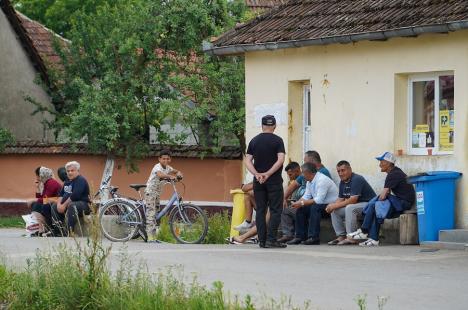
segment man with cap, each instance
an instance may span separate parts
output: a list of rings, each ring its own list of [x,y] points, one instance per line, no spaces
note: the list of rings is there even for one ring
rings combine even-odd
[[[375,159],[379,160],[380,171],[387,173],[383,189],[380,195],[371,200],[363,210],[364,220],[360,229],[347,235],[353,239],[358,240],[367,239],[359,244],[361,246],[379,246],[379,234],[380,226],[385,219],[398,217],[402,212],[411,208],[415,201],[415,191],[413,186],[406,181],[407,176],[400,168],[395,166],[396,158],[391,152],[386,152]]]
[[[277,233],[281,218],[282,205],[283,199],[283,182],[281,174],[285,156],[285,151],[283,139],[273,133],[276,127],[276,121],[274,115],[267,115],[262,118],[262,132],[253,138],[250,142],[248,146],[245,162],[247,168],[254,176],[253,188],[256,206],[256,222],[258,233],[259,246],[263,248],[284,248],[286,245],[277,241]],[[267,231],[266,216],[268,207],[270,211],[270,218],[268,230]]]

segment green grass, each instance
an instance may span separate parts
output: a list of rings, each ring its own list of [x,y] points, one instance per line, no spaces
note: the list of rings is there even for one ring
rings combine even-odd
[[[231,220],[227,212],[223,212],[221,213],[216,213],[212,215],[208,218],[208,232],[203,244],[226,244],[225,239],[229,236],[230,228],[230,222]],[[158,235],[158,239],[161,241],[171,243],[176,243],[176,241],[172,235],[169,225],[167,217],[164,217],[161,221]]]
[[[24,228],[25,226],[25,224],[22,218],[18,216],[14,216],[10,217],[0,217],[0,228]]]

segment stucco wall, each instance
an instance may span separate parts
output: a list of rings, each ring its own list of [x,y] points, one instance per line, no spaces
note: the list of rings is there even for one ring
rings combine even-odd
[[[65,155],[0,155],[0,169],[1,173],[0,188],[0,199],[25,199],[33,197],[35,192],[34,183],[34,170],[39,166],[45,166],[51,168],[55,171],[69,161],[76,160],[81,163],[81,172],[88,180],[92,193],[96,192],[99,187],[105,162],[105,156]],[[183,172],[184,176],[183,182],[186,186],[186,190],[183,196],[185,200],[208,201],[232,201],[230,190],[239,187],[241,182],[241,160],[208,159],[173,158],[171,166]],[[135,191],[127,186],[132,183],[146,183],[151,170],[157,162],[157,157],[144,160],[140,163],[138,173],[128,174],[122,161],[116,162],[111,185],[119,187],[119,192],[134,197],[138,197]],[[162,199],[167,199],[169,194],[169,187],[165,186]]]
[[[425,35],[415,38],[397,38],[382,42],[361,42],[353,44],[321,46],[246,53],[246,133],[248,141],[261,129],[255,121],[255,106],[262,104],[283,103],[288,104],[288,82],[293,81],[310,81],[311,88],[312,118],[311,148],[319,151],[325,164],[332,172],[333,177],[338,180],[334,167],[340,159],[350,160],[355,172],[363,174],[377,190],[381,190],[385,176],[381,173],[374,157],[385,151],[397,152],[401,148],[406,154],[406,105],[404,84],[397,79],[412,73],[447,71],[455,71],[455,147],[453,155],[435,156],[414,156],[402,155],[397,163],[409,174],[430,170],[455,170],[463,172],[468,168],[468,160],[466,148],[467,139],[468,91],[468,31],[461,31],[449,34]],[[458,186],[457,203],[457,227],[468,227],[468,199],[463,193],[468,186],[468,176],[464,176]],[[288,124],[278,126],[277,133],[288,143]],[[300,145],[289,145],[287,149],[303,147]],[[290,160],[302,161],[301,157]]]
[[[32,140],[39,141],[51,141],[52,137],[51,132],[46,132],[45,128],[41,122],[44,118],[51,119],[51,115],[43,115],[39,113],[34,116],[30,115],[35,109],[34,105],[24,100],[24,95],[29,95],[41,103],[48,104],[51,108],[50,99],[41,86],[37,85],[34,81],[37,77],[37,73],[22,46],[4,13],[0,9],[0,111],[0,126],[9,129],[14,135],[18,141]]]

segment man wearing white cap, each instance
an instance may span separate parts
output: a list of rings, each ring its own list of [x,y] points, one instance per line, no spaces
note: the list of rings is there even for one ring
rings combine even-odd
[[[349,237],[356,240],[368,239],[358,245],[362,246],[379,246],[379,234],[380,226],[386,218],[397,218],[402,212],[411,208],[415,201],[415,191],[413,186],[406,181],[407,176],[401,169],[395,166],[396,158],[391,152],[386,152],[381,156],[375,158],[380,161],[379,165],[382,172],[388,173],[385,181],[384,188],[380,194],[369,202],[363,211],[365,215],[363,223],[360,229],[347,235]]]

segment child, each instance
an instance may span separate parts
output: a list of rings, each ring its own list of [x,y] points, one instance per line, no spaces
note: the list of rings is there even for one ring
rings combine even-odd
[[[157,233],[156,228],[157,224],[155,218],[157,209],[159,209],[161,186],[165,181],[160,179],[169,179],[173,180],[178,177],[181,178],[183,174],[168,165],[171,161],[171,153],[167,150],[161,151],[158,159],[159,163],[154,166],[152,170],[146,186],[144,198],[147,209],[146,214],[146,224],[147,242],[157,242]]]

